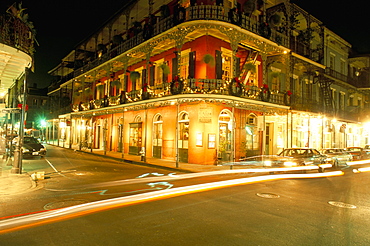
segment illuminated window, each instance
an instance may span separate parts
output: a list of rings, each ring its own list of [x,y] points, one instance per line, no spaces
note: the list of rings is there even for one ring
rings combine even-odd
[[[180,67],[180,77],[183,78],[188,78],[189,74],[189,54],[191,50],[192,49],[189,49],[181,51]]]
[[[154,85],[155,89],[161,89],[163,86],[163,78],[165,66],[169,66],[167,65],[169,64],[165,63],[164,59],[160,59],[160,60],[155,61],[155,65],[154,80]]]
[[[186,112],[182,113],[181,112],[179,119],[179,137],[178,144],[179,148],[188,149],[189,133],[189,117],[188,113],[184,113]]]
[[[226,81],[231,81],[232,75],[232,54],[231,50],[225,49],[226,48],[221,48],[222,66],[222,79]]]

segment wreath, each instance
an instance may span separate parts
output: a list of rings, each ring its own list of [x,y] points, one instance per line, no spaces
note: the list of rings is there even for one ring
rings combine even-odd
[[[184,87],[184,83],[182,79],[180,79],[177,75],[172,82],[170,84],[170,91],[172,95],[176,95],[182,93]]]
[[[290,106],[291,104],[291,97],[292,93],[291,91],[287,91],[284,95],[284,103],[286,106]]]
[[[243,91],[243,87],[241,83],[238,78],[234,78],[229,85],[229,94],[235,96],[240,97],[242,95]]]
[[[260,96],[261,94],[261,100],[265,102],[269,102],[270,100],[271,93],[269,89],[267,84],[264,84],[262,88],[261,89]]]

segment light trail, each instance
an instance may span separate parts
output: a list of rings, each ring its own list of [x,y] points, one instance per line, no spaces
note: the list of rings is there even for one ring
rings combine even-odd
[[[20,217],[10,218],[0,221],[0,233],[8,233],[14,231],[68,219],[93,213],[116,208],[138,204],[151,201],[163,199],[211,190],[235,186],[276,180],[289,179],[317,178],[339,176],[344,175],[344,173],[340,171],[335,171],[333,172],[306,174],[290,174],[270,175],[237,179],[231,180],[214,182],[210,183],[193,185],[189,186],[163,190],[123,197],[115,198],[77,205],[69,207],[37,213],[38,214],[31,214]]]
[[[366,159],[366,160],[353,161],[347,162],[347,165],[352,166],[357,165],[361,165],[370,164],[370,159]]]
[[[173,173],[171,173],[167,176],[160,176],[156,175],[155,177],[146,177],[149,175],[144,174],[134,179],[130,179],[120,180],[98,183],[99,184],[76,186],[74,189],[68,190],[71,191],[89,188],[99,187],[99,188],[115,186],[120,185],[124,185],[141,183],[145,183],[163,181],[167,181],[183,179],[197,178],[201,177],[217,175],[233,174],[252,173],[266,173],[277,172],[300,171],[307,171],[318,170],[320,166],[311,165],[313,166],[303,166],[280,168],[255,168],[243,169],[225,170],[204,172],[183,174],[176,175]],[[47,189],[53,191],[60,191],[62,190],[51,189]],[[65,189],[61,191],[69,191]]]

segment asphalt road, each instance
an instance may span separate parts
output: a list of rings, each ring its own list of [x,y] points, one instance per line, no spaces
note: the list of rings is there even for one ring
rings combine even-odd
[[[25,172],[32,173],[41,171],[45,171],[45,179],[37,182],[37,188],[26,193],[10,196],[0,197],[0,219],[48,210],[54,209],[123,196],[127,196],[159,190],[163,190],[171,188],[223,180],[241,177],[251,176],[251,174],[244,174],[203,176],[191,178],[177,178],[179,174],[190,175],[179,172],[175,173],[166,169],[130,164],[84,153],[48,146],[48,152],[45,158],[38,157],[30,159],[23,159],[23,167]]]
[[[155,200],[133,204],[128,204],[115,208],[108,206],[98,212],[84,214],[80,213],[78,217],[69,216],[41,225],[11,232],[4,234],[0,234],[0,242],[5,245],[370,245],[369,215],[370,209],[369,195],[370,173],[360,173],[334,177],[302,179],[285,179],[233,186],[201,192],[185,194],[165,199]],[[30,219],[29,224],[35,223]]]

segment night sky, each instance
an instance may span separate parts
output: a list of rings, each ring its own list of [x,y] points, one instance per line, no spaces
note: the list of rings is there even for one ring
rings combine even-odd
[[[45,87],[49,85],[52,79],[47,73],[49,71],[59,64],[62,58],[68,54],[78,43],[94,32],[101,26],[127,2],[127,0],[106,0],[102,1],[80,0],[65,0],[61,1],[39,0],[23,0],[22,4],[29,16],[29,20],[33,22],[37,33],[36,38],[40,46],[36,47],[35,62],[35,73],[30,75],[28,81],[30,85],[37,83],[39,88]],[[367,1],[363,0],[350,2],[342,1],[308,0],[296,0],[291,2],[293,2],[323,22],[325,26],[336,33],[350,43],[354,48],[363,53],[370,53],[370,20],[367,8]],[[14,3],[14,0],[0,0],[0,10],[3,14],[8,7]]]

